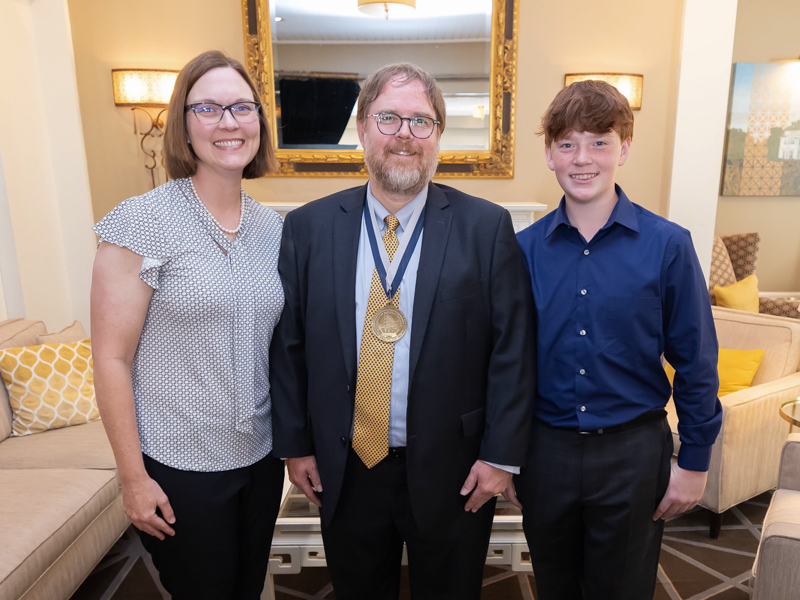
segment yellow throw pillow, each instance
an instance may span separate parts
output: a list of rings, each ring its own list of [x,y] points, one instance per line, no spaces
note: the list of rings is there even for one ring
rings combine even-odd
[[[21,436],[88,422],[98,419],[99,413],[96,405],[93,381],[93,367],[90,340],[86,339],[80,342],[47,344],[0,350],[0,374],[7,389],[13,414],[12,435]]]
[[[720,384],[718,395],[720,397],[740,390],[749,388],[765,353],[765,350],[740,350],[719,348],[718,373]],[[675,370],[666,360],[664,366],[669,381],[672,386]]]
[[[741,390],[749,388],[765,353],[765,350],[736,350],[719,348],[718,372],[720,382],[719,397]]]
[[[714,290],[717,306],[743,310],[757,313],[759,311],[758,282],[756,274],[752,274],[737,282],[728,286],[714,286]]]

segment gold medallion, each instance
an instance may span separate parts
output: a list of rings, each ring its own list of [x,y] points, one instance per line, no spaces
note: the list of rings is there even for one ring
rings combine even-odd
[[[407,320],[401,311],[390,304],[378,310],[374,315],[372,321],[372,330],[374,335],[380,340],[386,342],[394,342],[402,338],[407,329]]]

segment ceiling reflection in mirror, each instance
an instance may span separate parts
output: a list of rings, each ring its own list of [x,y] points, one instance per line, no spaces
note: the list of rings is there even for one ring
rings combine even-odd
[[[362,80],[373,71],[393,62],[413,62],[433,75],[441,87],[446,103],[447,125],[441,137],[439,174],[511,176],[513,145],[513,89],[515,74],[516,40],[514,22],[516,0],[416,0],[416,8],[403,13],[391,7],[377,18],[359,11],[358,0],[243,0],[248,67],[259,82],[275,134],[282,174],[321,174],[330,170],[337,174],[364,174],[361,148],[356,129],[357,96]],[[247,35],[257,28],[257,36]]]
[[[446,150],[489,150],[489,127],[488,123],[492,0],[418,0],[416,9],[401,13],[390,7],[384,18],[370,16],[359,11],[356,0],[277,0],[271,3],[273,69],[276,76],[277,147],[289,149],[361,149],[355,127],[359,84],[368,74],[389,63],[403,61],[415,63],[435,76],[444,94],[448,119],[440,147]]]

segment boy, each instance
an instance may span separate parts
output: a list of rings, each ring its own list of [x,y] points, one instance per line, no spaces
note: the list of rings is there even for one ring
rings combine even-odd
[[[651,600],[654,590],[664,519],[692,508],[700,500],[705,486],[711,449],[721,424],[717,371],[717,342],[705,281],[688,231],[632,203],[615,181],[616,170],[629,158],[634,119],[627,100],[612,86],[598,80],[574,83],[558,93],[542,120],[546,161],[565,193],[558,208],[518,235],[532,279],[538,327],[538,382],[527,467],[516,481],[540,600],[564,599]],[[661,363],[661,353],[675,369],[674,394],[682,443],[676,465],[670,465],[673,443],[664,408],[671,394],[670,384]]]

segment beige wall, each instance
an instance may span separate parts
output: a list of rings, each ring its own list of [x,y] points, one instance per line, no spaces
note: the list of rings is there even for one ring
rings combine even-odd
[[[618,178],[632,199],[662,215],[666,210],[675,104],[682,0],[667,0],[658,3],[627,0],[612,2],[574,0],[568,3],[527,1],[521,2],[517,109],[515,178],[504,180],[448,179],[449,183],[471,193],[504,203],[542,202],[554,207],[561,194],[554,177],[544,164],[542,140],[534,135],[541,115],[563,83],[564,73],[597,70],[644,73],[645,77],[643,109],[636,114],[636,130],[631,158]],[[69,0],[95,218],[99,218],[124,198],[147,191],[150,181],[133,135],[130,111],[113,107],[109,70],[121,67],[177,68],[201,51],[216,47],[242,59],[243,49],[239,0],[141,0],[134,5],[104,0]],[[245,183],[247,191],[263,202],[307,201],[362,182],[354,178],[267,178]]]
[[[4,58],[0,63],[0,111],[4,123],[0,129],[0,153],[7,207],[0,216],[9,220],[14,243],[11,251],[5,239],[0,249],[0,259],[14,261],[16,265],[4,265],[3,294],[16,300],[13,305],[6,301],[7,316],[43,319],[51,331],[63,327],[76,318],[88,325],[91,264],[94,253],[94,238],[89,228],[92,220],[88,178],[75,79],[71,35],[66,0],[38,0],[34,1],[0,0],[0,53]],[[7,221],[1,231],[9,230]]]
[[[718,205],[716,231],[718,235],[758,231],[761,235],[761,248],[758,258],[758,283],[761,291],[800,291],[800,233],[797,225],[800,221],[800,197],[779,196],[754,198],[739,196],[720,196]],[[736,21],[736,35],[733,51],[733,62],[766,62],[796,58],[800,55],[797,32],[800,25],[800,3],[795,0],[739,0],[739,10]]]
[[[757,271],[759,282],[759,288],[763,291],[795,291],[800,290],[800,197],[719,197],[716,230],[717,235],[756,231],[761,234],[761,243]],[[739,0],[733,62],[766,62],[796,58],[800,55],[798,28],[800,24],[800,3],[796,0]]]

